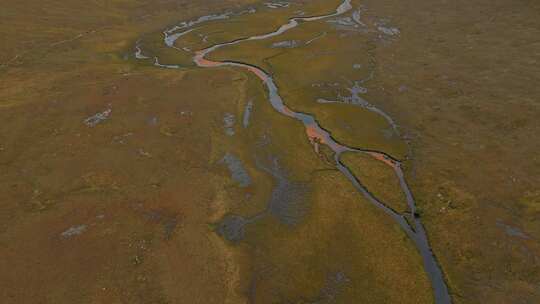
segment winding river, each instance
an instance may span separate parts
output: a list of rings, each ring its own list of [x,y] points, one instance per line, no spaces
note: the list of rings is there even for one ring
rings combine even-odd
[[[266,86],[268,93],[268,98],[273,108],[279,113],[299,121],[304,125],[307,137],[317,151],[320,144],[328,146],[335,154],[336,167],[368,201],[384,212],[396,222],[414,243],[423,260],[424,267],[432,285],[435,302],[439,304],[451,303],[450,295],[441,270],[432,251],[423,225],[416,211],[416,202],[406,181],[400,162],[384,152],[350,147],[337,142],[328,131],[322,128],[313,116],[303,113],[294,111],[288,108],[279,94],[279,89],[270,74],[256,66],[241,62],[225,61],[213,61],[206,59],[206,55],[220,48],[241,43],[246,41],[261,40],[277,36],[297,26],[302,22],[315,21],[343,14],[352,9],[351,0],[344,0],[333,13],[319,16],[303,17],[294,17],[275,31],[219,44],[195,52],[193,59],[196,65],[202,68],[208,68],[228,66],[246,69],[256,75]],[[367,154],[384,163],[393,169],[407,200],[409,210],[409,214],[403,214],[393,209],[370,193],[353,174],[341,161],[341,157],[344,152],[362,153]],[[174,42],[183,35],[194,29],[188,29],[183,32],[171,34],[176,30],[189,27],[189,23],[184,23],[185,27],[178,27],[165,31],[165,44],[169,47],[176,49]]]

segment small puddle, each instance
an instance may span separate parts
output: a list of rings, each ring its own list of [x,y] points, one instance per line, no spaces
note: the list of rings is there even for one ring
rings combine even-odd
[[[271,45],[272,48],[293,48],[298,47],[301,43],[301,41],[295,40],[285,40],[287,41],[282,41],[276,42]]]
[[[232,154],[231,153],[227,153],[220,162],[226,164],[230,172],[231,176],[233,180],[239,183],[240,187],[248,187],[251,183],[251,179],[249,175],[243,166],[242,161]]]
[[[234,115],[230,113],[225,113],[224,118],[223,116],[223,121],[225,133],[226,135],[231,136],[235,135],[234,125],[236,120]]]
[[[268,8],[273,9],[285,8],[289,7],[290,4],[287,2],[267,2],[263,4]]]
[[[78,235],[82,234],[87,228],[87,225],[77,225],[79,226],[74,226],[61,233],[61,236],[64,238],[69,238]]]
[[[90,127],[94,127],[107,119],[110,115],[112,111],[111,109],[106,109],[105,111],[98,113],[85,119],[84,122],[86,125]]]
[[[246,104],[243,115],[243,121],[242,121],[244,129],[245,127],[246,129],[249,125],[251,114],[253,110],[253,98],[246,103]]]

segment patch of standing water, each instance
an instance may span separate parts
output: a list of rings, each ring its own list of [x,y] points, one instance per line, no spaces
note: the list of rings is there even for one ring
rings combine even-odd
[[[391,36],[395,36],[400,34],[400,30],[394,27],[388,27],[380,25],[380,26],[377,27],[378,30],[384,34]]]
[[[330,87],[331,88],[335,88],[340,86],[340,84],[339,82],[329,83],[331,82],[326,82],[324,83],[313,83],[311,86],[315,88],[315,87],[320,88],[326,88]]]
[[[267,206],[267,211],[281,222],[286,225],[292,226],[298,224],[306,215],[308,211],[307,188],[306,183],[291,181],[288,179],[284,171],[280,168],[276,158],[272,158],[270,168],[257,161],[257,167],[265,171],[273,177],[274,177],[276,183],[272,190],[270,199]]]
[[[235,243],[239,242],[244,238],[245,234],[245,227],[249,222],[244,217],[237,215],[227,215],[217,224],[216,233],[228,241]]]
[[[355,11],[354,11],[352,15],[352,19],[359,25],[363,27],[366,27],[366,24],[361,21],[361,10],[359,9]]]
[[[328,20],[327,23],[333,24],[336,29],[346,31],[365,31],[367,25],[360,20],[361,12],[362,11],[358,10],[353,12],[351,16],[339,17],[332,19]]]
[[[283,224],[289,226],[293,226],[299,223],[307,213],[307,200],[305,196],[307,189],[305,183],[295,182],[289,181],[284,173],[279,167],[277,162],[277,158],[272,158],[272,164],[269,168],[257,161],[257,167],[265,171],[271,175],[277,180],[272,190],[271,196],[264,210],[248,218],[238,215],[230,214],[221,219],[217,224],[216,232],[225,239],[231,242],[236,243],[242,240],[245,235],[246,226],[268,216],[272,216],[276,218]]]
[[[135,47],[135,58],[138,59],[142,60],[143,59],[149,59],[149,57],[145,56],[142,51],[141,46],[140,48],[139,42],[138,42]]]
[[[330,20],[327,21],[328,23],[337,24],[337,25],[353,27],[358,27],[359,25],[355,23],[353,19],[350,17],[339,17],[341,18],[337,18]]]
[[[381,19],[377,21],[376,20],[375,24],[377,31],[387,36],[397,36],[400,34],[400,30],[396,27],[389,25],[390,20],[386,19]]]
[[[100,123],[108,118],[112,111],[111,109],[106,109],[105,111],[98,113],[85,119],[84,122],[87,126],[92,127],[93,127]]]
[[[151,126],[156,126],[158,124],[159,118],[155,116],[148,119],[148,124]]]
[[[516,237],[524,239],[528,239],[530,237],[527,235],[522,231],[519,228],[511,226],[502,222],[501,220],[497,220],[496,225],[504,229],[506,234],[513,237]]]
[[[243,115],[243,127],[246,128],[249,126],[250,116],[251,118],[251,113],[253,109],[253,98],[246,103],[246,104]]]
[[[323,103],[332,103],[339,102],[367,107],[372,106],[368,102],[358,95],[367,93],[367,88],[360,86],[360,81],[354,81],[353,86],[346,89],[352,94],[349,96],[344,96],[338,93],[337,100],[327,100],[323,98],[319,98],[316,102]]]
[[[398,89],[399,92],[402,93],[408,91],[409,89],[407,85],[400,85]]]
[[[297,40],[287,40],[285,41],[275,42],[270,46],[273,48],[294,48],[298,46],[301,42]]]
[[[242,161],[232,154],[231,153],[227,153],[220,162],[226,164],[230,172],[231,176],[233,180],[239,183],[240,187],[248,187],[251,183],[251,179],[248,173],[243,166]]]
[[[225,113],[223,120],[224,126],[225,134],[229,136],[233,136],[235,133],[234,127],[235,123],[235,117],[233,114],[229,113]]]
[[[87,226],[85,225],[78,225],[80,226],[75,226],[71,227],[65,231],[61,233],[61,236],[64,238],[70,238],[70,237],[82,234],[87,228]]]
[[[285,8],[289,7],[290,3],[286,2],[265,2],[264,5],[268,8],[272,9]]]

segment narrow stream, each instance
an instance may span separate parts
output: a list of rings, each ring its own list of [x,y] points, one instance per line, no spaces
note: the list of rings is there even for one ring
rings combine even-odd
[[[267,87],[269,100],[273,108],[280,113],[302,122],[305,127],[306,134],[316,151],[318,151],[318,145],[323,144],[329,147],[335,154],[336,168],[346,176],[357,190],[371,203],[383,211],[396,221],[413,242],[423,259],[424,266],[432,285],[435,301],[438,304],[452,303],[442,272],[430,247],[424,227],[416,212],[416,203],[404,176],[400,162],[383,152],[349,147],[341,144],[332,138],[331,134],[320,126],[313,116],[303,113],[293,111],[284,104],[273,78],[261,68],[246,63],[227,61],[211,61],[204,57],[210,53],[222,47],[238,44],[245,41],[261,40],[277,36],[297,26],[302,22],[314,21],[340,15],[352,9],[351,0],[344,0],[332,14],[308,17],[294,17],[275,31],[268,33],[218,44],[196,52],[193,59],[197,66],[205,68],[228,66],[243,68],[255,74]],[[365,153],[384,163],[393,169],[400,183],[401,188],[405,195],[408,205],[410,214],[407,216],[396,211],[370,193],[341,161],[341,155],[346,152]],[[169,35],[170,31],[165,31],[165,44],[173,49],[175,40],[182,36],[185,32]]]

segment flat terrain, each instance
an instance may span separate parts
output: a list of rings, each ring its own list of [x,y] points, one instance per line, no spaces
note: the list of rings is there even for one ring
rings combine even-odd
[[[272,32],[295,16],[314,16],[333,13],[342,1],[332,0],[262,2],[251,0],[121,0],[109,1],[7,0],[0,11],[0,265],[0,303],[434,303],[433,289],[416,246],[393,219],[369,202],[335,166],[334,153],[322,143],[310,141],[302,124],[277,112],[269,102],[267,89],[255,75],[240,67],[201,68],[193,63],[194,52],[220,43]],[[294,111],[310,114],[339,142],[350,147],[384,152],[400,162],[418,206],[413,215],[392,168],[366,154],[344,153],[340,160],[372,194],[408,220],[421,218],[453,303],[540,303],[540,86],[540,7],[535,1],[352,0],[352,9],[338,16],[307,22],[276,36],[223,47],[207,55],[208,60],[241,62],[259,67],[272,76],[285,103]],[[182,32],[169,46],[163,38]]]

